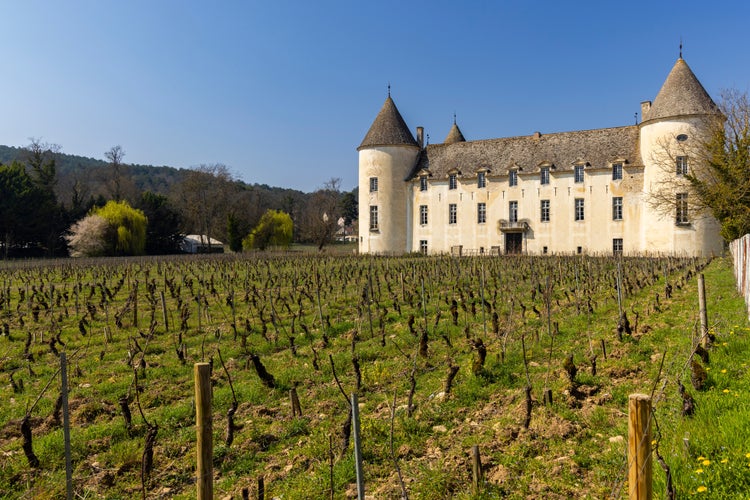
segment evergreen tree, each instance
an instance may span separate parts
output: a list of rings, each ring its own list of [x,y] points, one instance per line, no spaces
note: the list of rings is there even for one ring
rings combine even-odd
[[[138,207],[146,217],[148,221],[146,232],[145,252],[150,255],[158,255],[175,253],[179,252],[179,244],[182,237],[180,233],[180,227],[182,223],[182,217],[173,207],[166,196],[147,191],[142,194]]]
[[[27,172],[23,164],[15,161],[7,166],[0,165],[0,222],[0,241],[4,258],[8,258],[12,249],[29,248],[38,245],[41,241],[40,235],[46,230],[46,197],[44,191],[37,186]]]

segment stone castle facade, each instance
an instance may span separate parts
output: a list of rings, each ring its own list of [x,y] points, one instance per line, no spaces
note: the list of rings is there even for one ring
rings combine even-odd
[[[411,252],[467,254],[550,253],[625,254],[656,253],[691,255],[721,254],[723,245],[716,220],[693,212],[687,189],[680,187],[679,177],[689,171],[691,159],[684,151],[703,137],[711,120],[721,116],[718,108],[684,60],[680,56],[653,102],[641,103],[642,122],[632,126],[472,141],[466,141],[455,121],[443,144],[423,144],[424,130],[418,126],[415,139],[389,95],[358,149],[359,153],[359,253],[396,254]],[[657,196],[671,201],[668,211],[653,202]]]

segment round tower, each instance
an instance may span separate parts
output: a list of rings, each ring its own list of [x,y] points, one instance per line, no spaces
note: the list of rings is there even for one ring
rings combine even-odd
[[[646,252],[697,255],[721,254],[723,247],[723,241],[719,234],[719,225],[711,215],[695,210],[698,202],[690,192],[689,183],[683,176],[687,173],[693,173],[700,157],[699,148],[711,125],[721,118],[721,112],[681,56],[675,64],[653,102],[642,102],[642,121],[639,126],[641,155],[644,165],[643,204],[641,230],[641,251]]]
[[[410,132],[389,93],[385,102],[359,147],[359,253],[403,253],[413,250],[408,247],[410,239],[409,212],[410,208],[409,197],[406,180],[415,164],[421,147]]]

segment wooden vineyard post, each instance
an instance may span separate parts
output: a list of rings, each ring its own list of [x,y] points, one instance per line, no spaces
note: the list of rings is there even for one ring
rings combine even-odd
[[[197,443],[197,500],[209,500],[213,498],[212,470],[213,446],[212,442],[211,385],[210,377],[211,373],[209,363],[195,363],[194,368],[196,419]]]
[[[167,332],[169,331],[169,327],[168,316],[166,307],[165,296],[163,291],[160,291],[160,299],[161,303],[163,320],[164,324],[165,331]]]
[[[698,277],[699,312],[700,316],[701,332],[701,344],[704,348],[708,346],[709,341],[708,336],[708,323],[706,301],[704,276],[701,272]]]
[[[478,444],[472,447],[472,476],[473,488],[474,494],[478,494],[480,490],[481,486],[482,478],[482,469],[481,458]]]
[[[67,499],[72,500],[73,496],[72,475],[70,431],[68,395],[67,364],[66,352],[60,352],[61,374],[61,397],[63,417],[64,444],[65,456],[66,480],[66,485]]]
[[[292,417],[301,417],[302,413],[299,398],[295,387],[292,387],[289,392],[290,392],[290,398],[292,413]]]
[[[629,399],[628,445],[628,461],[629,469],[628,473],[629,493],[628,498],[632,500],[652,500],[652,472],[650,419],[651,415],[651,397],[644,394],[630,394]]]
[[[359,415],[358,402],[358,398],[356,393],[351,393],[352,426],[354,439],[354,444],[355,462],[358,500],[365,500],[364,479],[362,465],[361,441]]]
[[[133,324],[135,328],[138,328],[138,288],[137,290],[138,285],[138,281],[136,279],[135,283],[135,287],[133,290]]]

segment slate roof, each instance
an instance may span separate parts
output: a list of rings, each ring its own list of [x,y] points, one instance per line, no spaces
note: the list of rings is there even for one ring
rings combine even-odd
[[[691,115],[720,114],[719,109],[698,80],[688,65],[683,59],[679,58],[673,67],[659,92],[653,102],[651,107],[646,116],[642,117],[644,122],[671,117]]]
[[[506,175],[510,168],[519,167],[522,173],[538,171],[540,165],[547,162],[555,167],[554,171],[573,170],[575,164],[585,163],[588,167],[607,167],[615,160],[625,160],[628,166],[643,166],[639,148],[639,127],[634,125],[622,127],[515,137],[429,145],[422,151],[408,179],[414,178],[423,170],[428,170],[433,180],[447,178],[450,171],[460,171],[460,177],[475,177],[478,169],[488,169],[489,176]]]
[[[465,139],[462,133],[456,123],[454,122],[449,132],[444,141],[445,144],[450,144],[458,142],[465,142]]]
[[[389,95],[357,150],[369,147],[396,145],[405,145],[419,147],[417,143],[402,117],[390,95]]]

